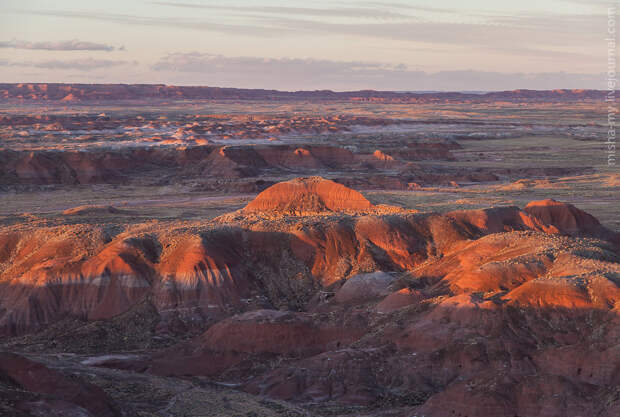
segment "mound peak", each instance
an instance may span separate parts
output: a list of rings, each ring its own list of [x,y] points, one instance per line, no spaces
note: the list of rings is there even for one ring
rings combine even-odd
[[[83,205],[64,210],[62,213],[64,215],[88,215],[111,214],[128,214],[129,212],[122,210],[110,205]]]
[[[77,97],[72,93],[69,94],[65,96],[65,97],[60,100],[62,101],[79,101],[78,97]]]
[[[269,212],[299,215],[332,212],[354,212],[367,211],[375,207],[360,193],[343,185],[321,177],[314,177],[296,178],[291,180],[275,184],[262,192],[242,210],[246,212]]]
[[[561,231],[565,233],[571,233],[582,232],[598,228],[600,224],[596,218],[570,204],[561,202],[551,199],[545,199],[547,200],[533,201],[526,205],[524,211],[538,218],[544,222],[555,226]]]

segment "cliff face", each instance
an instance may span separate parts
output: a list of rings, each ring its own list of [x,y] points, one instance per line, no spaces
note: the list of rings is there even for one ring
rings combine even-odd
[[[0,97],[7,99],[32,100],[61,100],[67,102],[73,102],[99,100],[130,100],[151,99],[172,100],[176,99],[275,100],[336,100],[427,103],[448,101],[455,102],[506,101],[560,101],[603,100],[606,92],[597,90],[519,90],[474,94],[453,92],[437,93],[403,93],[370,90],[346,92],[336,92],[328,90],[291,92],[272,90],[207,87],[191,87],[148,84],[43,84],[31,83],[9,84],[0,84]]]
[[[332,170],[344,172],[358,171],[367,166],[368,155],[354,153],[344,147],[324,145],[267,145],[245,146],[220,146],[206,145],[189,147],[138,147],[111,150],[105,147],[86,151],[72,151],[50,150],[24,151],[0,150],[0,185],[94,184],[98,183],[117,184],[132,181],[136,182],[153,175],[167,176],[169,181],[176,178],[213,178],[238,179],[259,177],[266,173],[288,174],[292,172],[314,174]],[[403,155],[403,160],[390,161],[390,168],[410,168],[411,162],[420,159],[433,159],[442,160],[451,158],[449,148],[440,144],[419,144],[415,152],[417,156],[409,154]],[[379,169],[384,168],[385,162],[381,161]],[[423,170],[417,169],[417,176]]]

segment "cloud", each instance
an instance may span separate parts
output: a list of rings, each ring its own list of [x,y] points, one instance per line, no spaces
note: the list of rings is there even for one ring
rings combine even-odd
[[[192,6],[190,7],[207,7],[243,11],[261,9],[263,13],[241,16],[246,20],[243,24],[223,23],[226,19],[206,19],[199,17],[153,17],[101,12],[57,10],[9,10],[19,13],[110,22],[120,24],[167,27],[239,35],[269,37],[316,35],[330,37],[339,35],[469,47],[485,50],[501,48],[509,54],[512,48],[526,48],[530,45],[561,47],[570,47],[575,50],[600,43],[600,28],[606,26],[607,14],[570,15],[566,14],[522,14],[506,16],[496,15],[479,16],[473,20],[442,21],[413,19],[390,21],[370,21],[366,19],[352,19],[337,22],[326,19],[312,19],[308,13],[348,13],[352,18],[355,10],[359,15],[362,10],[375,10],[359,8],[319,9],[296,7],[250,7],[238,8],[226,6]]]
[[[199,31],[230,35],[230,44],[245,41],[240,37],[255,39],[262,38],[262,50],[270,48],[282,37],[298,41],[299,54],[322,55],[321,45],[330,45],[326,48],[331,55],[334,48],[330,43],[346,45],[348,57],[359,47],[358,58],[364,60],[369,48],[398,49],[403,50],[403,59],[431,69],[443,64],[443,69],[461,68],[490,69],[517,70],[537,71],[539,67],[554,71],[602,71],[605,60],[605,45],[601,39],[605,36],[607,13],[588,14],[524,13],[508,15],[492,10],[474,17],[464,14],[462,10],[432,9],[419,14],[402,0],[395,3],[371,2],[340,3],[322,7],[309,3],[309,7],[273,6],[255,6],[239,7],[224,5],[190,4],[190,0],[179,3],[163,0],[158,3],[180,7],[167,17],[161,12],[151,16],[114,13],[109,11],[67,10],[6,10],[15,13],[110,23],[110,31],[120,24],[134,32],[137,27],[172,28],[177,31]],[[377,12],[378,19],[369,18],[369,10]],[[195,7],[206,8],[206,12],[201,12]],[[408,15],[419,15],[424,17],[416,18]]]
[[[202,72],[206,69],[210,71],[231,71],[258,73],[276,69],[288,72],[310,72],[316,69],[324,71],[349,71],[385,69],[396,68],[377,63],[359,62],[344,62],[324,60],[287,58],[278,59],[251,57],[228,57],[206,53],[190,52],[188,53],[171,53],[159,60],[152,68],[158,71]]]
[[[593,7],[604,8],[605,10],[614,6],[615,6],[614,2],[607,0],[562,0],[566,3],[569,3],[588,6]]]
[[[402,9],[420,11],[442,13],[455,13],[458,11],[455,9],[450,9],[433,7],[414,5],[395,2],[386,2],[368,1],[363,2],[358,2],[355,4],[361,4],[374,7],[389,7],[391,8]]]
[[[256,13],[294,15],[310,17],[338,17],[357,18],[380,19],[410,19],[415,17],[413,16],[378,7],[343,7],[321,8],[299,7],[275,6],[224,6],[208,4],[161,2],[151,2],[156,5],[185,8],[215,10],[229,12],[247,12]]]
[[[253,57],[230,57],[196,52],[167,54],[153,65],[151,69],[163,73],[175,83],[216,85],[225,87],[270,88],[290,90],[303,89],[309,90],[318,89],[350,90],[369,89],[407,91],[430,90],[458,91],[469,90],[509,90],[521,88],[540,89],[571,88],[603,88],[604,75],[600,74],[577,74],[560,72],[540,73],[507,73],[467,70],[447,71],[432,73],[410,70],[404,64],[388,65],[373,62],[316,60],[284,58],[280,59]]]
[[[17,40],[14,39],[10,41],[0,41],[0,48],[9,48],[35,50],[60,51],[105,51],[124,50],[124,47],[117,48],[113,46],[104,44],[77,40],[57,41],[27,42],[29,41]]]
[[[534,45],[572,46],[597,44],[600,40],[600,29],[602,24],[606,24],[607,15],[565,16],[545,15],[547,16],[495,16],[487,23],[464,23],[429,21],[409,21],[368,23],[362,22],[340,23],[281,16],[273,16],[255,17],[255,22],[265,26],[277,27],[284,33],[305,33],[322,34],[326,36],[345,35],[404,41],[422,42],[432,44],[455,45],[471,47],[492,48],[502,47],[508,54],[512,47]]]
[[[24,61],[7,61],[9,60],[0,61],[0,66],[17,67],[25,67],[46,69],[53,70],[68,70],[89,71],[109,68],[126,65],[137,65],[137,62],[133,61],[113,60],[107,60],[88,58],[83,59],[65,60]]]
[[[160,27],[168,27],[240,35],[271,37],[277,37],[282,35],[282,29],[275,27],[251,25],[252,24],[229,24],[201,19],[167,17],[163,18],[101,12],[80,11],[28,10],[22,10],[12,9],[11,12],[33,15],[70,18],[107,22],[135,26],[134,25]]]

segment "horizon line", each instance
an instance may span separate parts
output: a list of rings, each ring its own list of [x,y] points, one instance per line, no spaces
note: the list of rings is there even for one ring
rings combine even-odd
[[[99,83],[69,82],[38,82],[0,82],[0,86],[41,85],[62,85],[106,86],[155,86],[170,87],[193,88],[209,88],[225,90],[262,91],[285,93],[320,93],[318,92],[339,94],[346,93],[357,93],[366,92],[400,94],[416,94],[420,95],[429,94],[463,94],[482,95],[492,93],[541,92],[569,92],[573,93],[582,92],[599,92],[620,91],[616,90],[584,88],[567,88],[537,89],[523,88],[499,90],[390,90],[365,89],[351,90],[316,89],[312,90],[289,90],[257,87],[253,88],[235,87],[223,87],[215,85],[199,84],[190,84],[144,83],[131,83],[121,82]]]

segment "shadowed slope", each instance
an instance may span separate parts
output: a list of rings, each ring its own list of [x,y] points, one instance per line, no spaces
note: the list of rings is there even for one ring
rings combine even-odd
[[[114,403],[105,391],[83,379],[65,375],[42,364],[12,353],[0,352],[0,398],[9,400],[9,411],[5,407],[4,401],[0,402],[0,413],[4,415],[19,416],[48,415],[52,416],[117,417],[122,415],[116,408]]]

